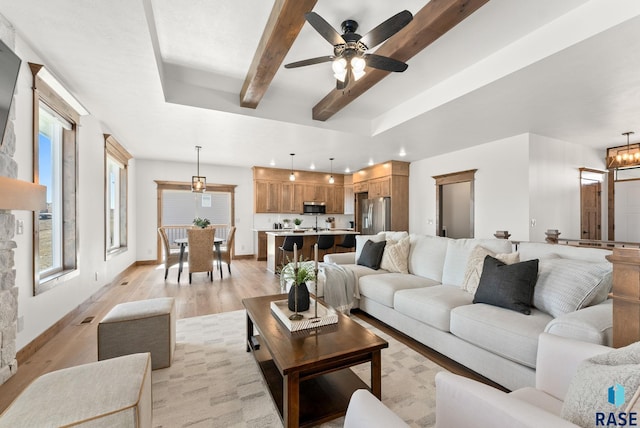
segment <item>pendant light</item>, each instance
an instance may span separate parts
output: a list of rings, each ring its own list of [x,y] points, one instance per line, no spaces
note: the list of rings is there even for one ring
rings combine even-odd
[[[332,172],[332,165],[334,158],[330,158],[331,166],[331,176],[330,174],[329,182],[330,184],[334,184],[334,180],[335,182]]]
[[[291,172],[289,178],[290,181],[295,181],[296,178],[295,177],[293,169],[293,157],[296,155],[293,153],[290,154],[291,158]]]
[[[202,147],[200,146],[195,146],[197,153],[197,175],[192,176],[192,180],[191,191],[197,193],[203,193],[206,189],[206,177],[200,176],[199,171],[199,154]]]
[[[622,134],[622,135],[626,135],[627,139],[627,151],[622,156],[622,160],[627,161],[631,161],[633,160],[633,156],[630,151],[630,147],[629,136],[635,132],[631,131],[628,131],[623,133]]]

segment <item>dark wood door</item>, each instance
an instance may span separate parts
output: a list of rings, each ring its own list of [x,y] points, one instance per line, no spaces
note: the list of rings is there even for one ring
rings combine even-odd
[[[583,180],[581,186],[581,239],[601,240],[601,183],[597,181],[593,181]]]

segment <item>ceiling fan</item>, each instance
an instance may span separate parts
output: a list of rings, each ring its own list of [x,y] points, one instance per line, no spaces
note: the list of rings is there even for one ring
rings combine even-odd
[[[319,15],[313,12],[305,14],[306,21],[323,37],[334,46],[334,55],[317,57],[286,64],[284,68],[294,68],[333,61],[332,68],[334,72],[334,76],[337,80],[337,89],[343,89],[347,87],[352,79],[356,81],[364,75],[366,66],[392,72],[403,72],[408,68],[407,64],[389,57],[367,53],[366,51],[380,44],[395,34],[409,23],[414,18],[409,11],[405,10],[388,19],[363,36],[356,33],[359,24],[353,20],[346,20],[340,25],[344,34],[341,35]]]

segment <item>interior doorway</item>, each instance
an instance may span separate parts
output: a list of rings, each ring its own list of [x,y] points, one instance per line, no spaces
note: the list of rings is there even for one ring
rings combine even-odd
[[[436,181],[436,218],[437,228],[436,232],[438,236],[444,236],[454,238],[474,238],[474,182],[476,169],[472,170],[457,172],[433,177]]]
[[[581,239],[588,240],[602,240],[602,184],[606,171],[584,168],[580,168],[580,197]]]

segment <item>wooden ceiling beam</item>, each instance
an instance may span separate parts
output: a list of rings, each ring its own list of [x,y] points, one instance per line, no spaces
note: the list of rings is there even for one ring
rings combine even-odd
[[[318,0],[276,0],[243,85],[240,95],[240,106],[255,109],[265,94],[272,80],[303,26],[305,22],[305,13],[310,12]]]
[[[489,1],[490,0],[431,0],[417,13],[409,24],[385,42],[375,53],[405,62],[424,49],[437,39]],[[325,121],[334,115],[387,76],[390,72],[380,70],[367,67],[365,75],[356,82],[352,82],[346,90],[333,90],[313,107],[312,116],[314,120]]]

